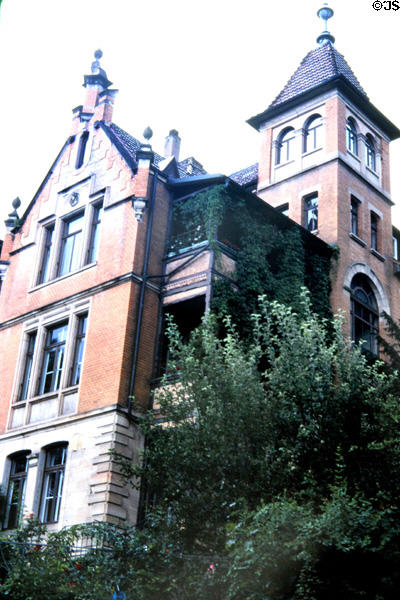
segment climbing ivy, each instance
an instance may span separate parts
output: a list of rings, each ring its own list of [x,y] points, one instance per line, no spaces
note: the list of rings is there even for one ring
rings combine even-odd
[[[222,244],[230,246],[234,253],[236,262],[235,283],[225,278],[216,278],[213,287],[212,310],[219,314],[229,314],[243,335],[251,333],[251,316],[257,309],[259,296],[263,295],[270,299],[291,306],[296,310],[299,306],[301,290],[304,286],[310,290],[312,310],[329,320],[332,316],[330,308],[330,257],[316,253],[315,247],[311,248],[307,234],[297,226],[288,222],[285,229],[267,221],[265,213],[255,205],[251,207],[241,194],[220,185],[176,203],[173,209],[173,234],[170,247],[177,249],[176,239],[188,235],[192,242],[207,241],[217,253],[221,251]],[[181,247],[189,244],[187,238]]]

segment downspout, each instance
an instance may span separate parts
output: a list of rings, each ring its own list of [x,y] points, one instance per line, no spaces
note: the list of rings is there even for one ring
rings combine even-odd
[[[152,230],[155,199],[157,184],[157,176],[155,171],[153,177],[151,198],[148,213],[148,223],[146,237],[145,252],[139,301],[136,325],[136,329],[134,347],[130,380],[128,400],[128,418],[133,420],[132,411],[132,402],[136,378],[137,364],[143,315],[145,289],[148,277],[148,268]]]

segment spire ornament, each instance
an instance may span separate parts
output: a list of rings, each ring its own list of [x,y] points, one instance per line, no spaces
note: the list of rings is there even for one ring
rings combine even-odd
[[[324,21],[324,31],[318,36],[317,41],[318,44],[323,44],[329,42],[333,44],[335,41],[334,35],[331,35],[327,28],[327,21],[333,16],[334,12],[328,5],[327,3],[324,3],[323,7],[318,10],[317,15],[320,18]]]

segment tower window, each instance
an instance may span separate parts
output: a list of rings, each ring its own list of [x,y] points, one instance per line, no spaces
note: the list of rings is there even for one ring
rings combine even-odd
[[[41,505],[40,518],[42,522],[46,523],[57,522],[59,518],[63,487],[65,464],[66,460],[67,448],[65,444],[49,447],[46,453],[46,460],[43,484]]]
[[[346,131],[346,142],[347,150],[353,154],[357,156],[358,155],[357,132],[355,121],[352,117],[347,118]]]
[[[396,261],[400,260],[400,233],[397,229],[393,228],[392,238],[393,246],[393,257]]]
[[[322,147],[322,136],[323,128],[322,117],[318,115],[313,115],[308,121],[305,128],[304,133],[304,144],[303,151],[306,152],[311,152],[311,151]]]
[[[379,313],[376,299],[368,279],[364,274],[358,274],[353,277],[351,284],[351,315],[352,339],[357,343],[362,342],[362,349],[370,352],[376,355],[378,354],[378,319]]]
[[[287,162],[293,158],[294,148],[294,129],[291,127],[283,130],[279,136],[277,141],[276,154],[276,165],[281,164]]]
[[[304,198],[304,227],[309,231],[314,231],[318,229],[318,194],[314,193]]]
[[[77,155],[75,168],[78,169],[83,165],[84,161],[86,148],[89,136],[89,131],[85,131],[81,134],[80,138],[78,150]]]
[[[27,458],[30,452],[26,451],[15,455],[11,457],[11,465],[7,493],[5,512],[5,516],[3,526],[6,529],[12,529],[17,528],[20,523],[24,502],[25,491],[28,466],[28,462]]]
[[[350,223],[350,232],[358,237],[359,233],[359,202],[356,198],[352,196],[351,199]]]
[[[289,206],[288,202],[277,207],[276,210],[280,212],[282,214],[288,217],[289,215]]]
[[[367,134],[365,141],[365,157],[367,166],[374,171],[376,170],[376,158],[375,145],[371,135]]]
[[[371,249],[378,251],[378,234],[379,222],[379,218],[375,213],[371,211],[370,215],[371,237]]]

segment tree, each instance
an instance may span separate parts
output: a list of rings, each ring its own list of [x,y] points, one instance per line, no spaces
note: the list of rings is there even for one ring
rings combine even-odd
[[[292,308],[261,299],[259,314],[253,317],[254,330],[251,344],[244,345],[227,318],[222,339],[214,317],[208,314],[187,345],[183,344],[175,327],[170,325],[171,371],[155,394],[155,409],[142,416],[142,427],[148,441],[141,465],[131,465],[116,457],[133,483],[138,476],[147,484],[149,506],[143,529],[119,534],[107,544],[117,552],[105,554],[107,562],[88,555],[88,565],[96,565],[97,571],[86,570],[95,582],[118,576],[129,598],[233,600],[313,600],[339,598],[395,599],[400,582],[398,566],[400,551],[399,507],[400,461],[399,403],[393,391],[395,378],[384,370],[379,362],[370,365],[359,349],[343,337],[340,318],[329,324],[312,314],[308,297],[304,292],[296,313]],[[95,598],[83,587],[78,595],[75,586],[51,598]],[[18,565],[10,570],[2,589],[13,595]],[[21,595],[12,598],[40,600],[38,595]]]

